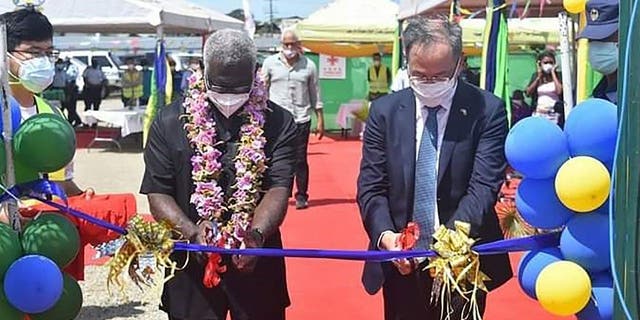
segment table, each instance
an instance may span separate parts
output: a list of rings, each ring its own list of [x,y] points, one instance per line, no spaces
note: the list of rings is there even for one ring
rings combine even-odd
[[[121,132],[120,137],[123,138],[131,134],[141,132],[143,131],[143,122],[145,114],[145,108],[137,107],[133,109],[107,110],[98,111],[90,110],[84,112],[85,122],[90,125],[95,124],[99,121],[104,122],[113,127],[119,127]],[[95,142],[107,142],[114,143],[121,150],[120,144],[117,139],[101,137],[99,135],[99,130],[96,128],[96,134],[94,138],[88,146],[89,150]]]
[[[348,102],[341,104],[336,115],[336,123],[342,130],[344,136],[346,135],[346,131],[354,129],[354,131],[359,128],[355,128],[355,121],[356,119],[353,113],[361,109],[366,102],[365,100],[352,100]]]

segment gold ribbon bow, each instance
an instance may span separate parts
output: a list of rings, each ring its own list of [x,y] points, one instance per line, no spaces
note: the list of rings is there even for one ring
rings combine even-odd
[[[164,283],[173,277],[177,269],[177,263],[170,259],[170,254],[173,252],[174,242],[171,237],[172,233],[172,226],[166,221],[157,222],[153,221],[144,221],[140,215],[136,215],[129,222],[127,228],[127,234],[123,236],[125,241],[121,247],[116,251],[115,255],[108,265],[110,269],[107,281],[107,288],[110,294],[109,285],[113,283],[118,285],[122,294],[124,295],[125,284],[120,280],[120,275],[124,269],[127,269],[130,277],[135,284],[142,290],[141,284],[148,286],[153,286],[153,281],[152,277],[157,269],[163,273],[166,268],[170,268],[170,274],[164,280]]]
[[[434,281],[431,298],[432,303],[440,301],[441,305],[441,318],[449,319],[452,311],[450,304],[452,293],[457,293],[467,301],[462,311],[462,319],[468,319],[469,313],[473,313],[473,320],[482,319],[477,302],[477,290],[488,291],[484,282],[491,279],[480,270],[480,260],[479,254],[473,251],[472,247],[475,241],[469,237],[470,229],[470,223],[455,221],[455,230],[448,229],[444,226],[440,226],[433,236],[437,241],[431,248],[439,255],[429,258],[429,265],[424,269],[429,269]]]

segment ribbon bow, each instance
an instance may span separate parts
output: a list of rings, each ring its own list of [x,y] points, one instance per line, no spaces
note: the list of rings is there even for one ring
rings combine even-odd
[[[471,249],[476,241],[469,237],[470,229],[470,223],[455,221],[455,230],[448,229],[444,226],[440,226],[433,236],[437,242],[431,247],[438,255],[429,259],[429,265],[424,269],[429,269],[434,281],[431,298],[431,303],[441,301],[441,317],[446,314],[443,319],[448,319],[452,309],[450,305],[450,296],[452,292],[456,292],[468,302],[462,312],[465,320],[471,311],[474,319],[482,319],[476,297],[478,289],[488,291],[484,282],[491,279],[480,270],[480,263],[479,254]]]
[[[115,282],[119,286],[122,293],[124,293],[124,285],[120,279],[120,275],[125,268],[128,269],[128,274],[136,285],[142,289],[141,284],[148,286],[153,284],[152,276],[155,274],[155,270],[163,271],[166,267],[170,269],[170,274],[164,280],[165,282],[174,276],[178,264],[169,258],[174,248],[174,241],[171,239],[172,229],[171,225],[165,221],[158,222],[152,221],[144,221],[141,216],[136,215],[129,221],[126,235],[121,236],[124,241],[121,247],[117,250],[114,257],[109,264],[110,269],[107,281],[107,288],[109,291],[109,285]]]

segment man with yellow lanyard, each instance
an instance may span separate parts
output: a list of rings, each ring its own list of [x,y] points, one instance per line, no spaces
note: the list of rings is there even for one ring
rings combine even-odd
[[[381,63],[381,56],[378,52],[373,55],[373,65],[369,68],[368,72],[369,92],[369,101],[372,101],[384,95],[388,94],[391,83],[392,78],[390,69]]]
[[[122,80],[122,99],[124,103],[125,107],[133,108],[138,105],[139,100],[143,95],[143,88],[142,75],[140,71],[136,69],[133,59],[129,58],[126,61],[127,66],[127,70],[124,72]]]

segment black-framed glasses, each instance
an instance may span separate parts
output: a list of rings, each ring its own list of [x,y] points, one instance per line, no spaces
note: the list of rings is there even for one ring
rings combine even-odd
[[[414,81],[422,83],[429,83],[444,82],[449,81],[455,77],[460,65],[460,59],[458,59],[455,65],[455,67],[451,74],[448,76],[443,76],[427,77],[423,76],[411,75],[409,76],[410,81]]]
[[[33,49],[31,50],[14,50],[10,52],[13,53],[19,53],[27,59],[46,57],[52,60],[58,58],[61,51],[53,49],[49,50],[41,50]]]

